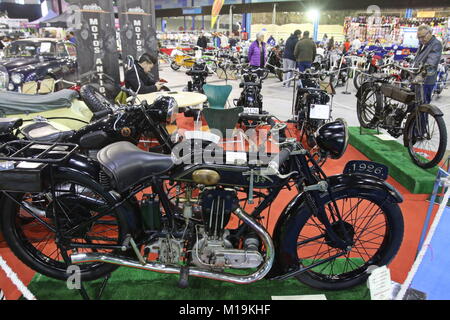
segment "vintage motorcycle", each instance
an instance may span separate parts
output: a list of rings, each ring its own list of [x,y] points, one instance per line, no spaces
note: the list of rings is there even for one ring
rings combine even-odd
[[[262,73],[267,70],[263,68],[248,68],[243,70],[242,71],[241,78],[241,82],[239,87],[243,89],[239,98],[234,100],[234,104],[237,106],[242,106],[244,109],[244,113],[253,114],[259,114],[263,113],[263,98],[261,94],[262,84]]]
[[[23,119],[10,119],[6,118],[0,119],[0,144],[22,138],[26,140],[38,142],[56,142],[74,143],[79,145],[79,151],[94,158],[98,151],[109,144],[119,141],[128,141],[136,145],[141,142],[143,138],[156,140],[157,145],[151,149],[156,152],[170,153],[174,144],[165,126],[174,122],[178,111],[177,102],[171,97],[162,96],[157,98],[152,105],[148,105],[145,101],[137,105],[132,104],[128,105],[113,106],[93,114],[94,121],[77,130],[61,131],[44,119],[22,127]],[[170,115],[169,119],[164,118],[166,113]],[[16,150],[10,150],[8,154],[14,153]],[[124,88],[122,90],[131,91]]]
[[[207,66],[206,62],[202,61],[203,60],[200,60],[196,61],[192,68],[185,73],[192,78],[192,80],[188,82],[187,91],[190,92],[195,92],[204,93],[203,87],[206,83],[206,79],[209,75],[208,67]]]
[[[398,138],[403,134],[403,142],[408,151],[411,158],[416,165],[426,169],[431,168],[439,164],[445,155],[447,142],[447,131],[442,111],[434,105],[424,103],[423,79],[426,75],[427,66],[416,68],[405,68],[400,65],[393,65],[398,69],[408,74],[413,79],[409,83],[391,84],[391,75],[382,75],[372,78],[361,86],[357,93],[357,114],[361,127],[370,129],[383,128],[394,138]],[[417,79],[421,76],[422,80]]]
[[[31,268],[44,275],[63,280],[68,279],[67,266],[78,264],[83,281],[105,277],[120,266],[180,275],[179,285],[186,288],[189,276],[246,284],[266,278],[281,280],[294,277],[312,287],[323,289],[345,289],[359,284],[367,280],[369,267],[386,265],[395,257],[403,238],[403,220],[399,204],[403,197],[391,186],[384,181],[387,177],[387,167],[372,162],[356,161],[348,163],[343,174],[327,177],[308,152],[294,139],[279,139],[280,152],[276,154],[247,154],[239,159],[213,144],[202,153],[196,152],[196,143],[189,143],[192,152],[168,155],[145,152],[128,142],[117,142],[99,151],[96,163],[78,155],[73,159],[77,146],[71,144],[41,145],[31,144],[23,146],[20,152],[0,159],[15,163],[10,170],[0,171],[0,188],[5,199],[1,217],[5,240],[18,258]],[[348,142],[347,129],[342,121],[325,124],[318,132],[317,139],[322,148],[339,157],[344,152]],[[280,214],[272,236],[263,224],[263,215],[285,188],[296,188],[298,193]],[[23,159],[38,164],[33,173],[19,165]],[[95,179],[101,172],[109,178],[101,184]],[[30,219],[25,223],[16,217],[25,215]]]

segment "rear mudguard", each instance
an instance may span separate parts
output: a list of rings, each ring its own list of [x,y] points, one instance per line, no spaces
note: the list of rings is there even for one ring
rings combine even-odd
[[[423,104],[418,107],[420,112],[428,112],[433,115],[437,117],[443,116],[443,111],[434,105],[428,104]],[[415,112],[411,112],[413,113],[410,113],[405,124],[403,136],[404,138],[404,146],[408,148],[409,142],[409,138],[408,134],[407,129],[409,126],[414,117]]]
[[[270,272],[267,277],[272,278],[282,275],[294,270],[298,267],[297,254],[297,247],[289,245],[288,240],[290,235],[287,226],[291,225],[298,215],[306,213],[313,214],[307,208],[306,197],[305,193],[301,193],[294,198],[285,208],[279,218],[276,224],[273,235],[273,240],[275,248],[275,262]],[[333,192],[337,192],[346,189],[353,188],[351,189],[359,188],[372,194],[375,192],[381,197],[385,197],[387,201],[394,203],[399,203],[403,202],[403,197],[396,189],[386,182],[373,176],[357,174],[341,175],[332,176],[328,178],[328,182]],[[322,194],[327,197],[327,192]]]
[[[99,183],[99,177],[101,170],[100,164],[96,161],[92,159],[85,156],[79,154],[75,154],[70,158],[64,166],[60,166],[57,170],[62,173],[67,172],[73,172],[82,175],[87,176],[91,179],[98,183]],[[136,201],[131,200],[125,202],[122,206],[127,215],[126,220],[128,224],[128,227],[131,233],[134,237],[138,237],[142,232],[142,221],[140,212],[138,204]],[[114,198],[120,200],[118,194],[111,194]]]

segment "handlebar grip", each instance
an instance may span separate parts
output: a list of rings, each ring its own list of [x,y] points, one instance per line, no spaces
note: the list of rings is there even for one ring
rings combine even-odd
[[[269,118],[268,120],[267,118],[267,123],[273,128],[276,124],[276,123],[273,118]]]
[[[100,119],[108,115],[113,113],[113,111],[108,108],[109,109],[102,110],[93,114],[93,118],[96,119]]]
[[[291,149],[289,148],[283,148],[269,163],[269,167],[277,171],[278,171],[281,166],[289,159],[291,153]]]

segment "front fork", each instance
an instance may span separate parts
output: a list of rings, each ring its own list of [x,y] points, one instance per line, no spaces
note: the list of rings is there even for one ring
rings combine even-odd
[[[307,203],[311,210],[313,215],[317,217],[320,222],[325,226],[326,233],[329,239],[333,242],[334,246],[340,249],[347,251],[351,249],[352,242],[344,225],[343,220],[338,207],[335,201],[331,192],[330,187],[326,192],[330,193],[331,202],[327,204],[322,204],[320,199],[320,195],[321,191],[311,191],[305,193]],[[345,240],[338,236],[333,227],[334,224],[337,224],[341,230],[340,230],[342,235],[345,235]],[[326,206],[328,206],[330,214],[329,218],[326,211]]]

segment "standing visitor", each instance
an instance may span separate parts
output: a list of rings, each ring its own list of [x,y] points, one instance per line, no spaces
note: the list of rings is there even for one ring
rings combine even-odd
[[[311,67],[313,61],[314,61],[316,54],[316,45],[313,40],[309,38],[309,31],[305,31],[303,34],[303,38],[297,43],[294,51],[294,55],[296,59],[297,63],[297,68],[302,72]]]
[[[425,103],[429,104],[432,99],[432,92],[437,80],[437,69],[441,59],[443,47],[441,42],[432,34],[433,30],[429,25],[422,25],[418,27],[417,35],[420,45],[413,63],[413,67],[417,68],[421,65],[428,65],[426,77],[423,80],[424,84],[423,88],[424,88]]]
[[[359,41],[359,37],[355,37],[357,38],[353,40],[352,45],[352,49],[353,51],[357,51],[361,48],[362,44],[360,40]]]
[[[300,40],[301,36],[301,32],[300,30],[296,30],[288,39],[285,46],[283,57],[283,69],[295,69],[296,67],[296,59],[294,53],[297,42]],[[293,73],[289,72],[284,74],[283,87],[290,87],[291,81],[286,81],[293,77]]]
[[[256,40],[251,44],[249,49],[248,56],[249,64],[254,68],[264,68],[266,63],[266,59],[267,53],[266,43],[264,41],[264,33],[260,32],[256,35]],[[262,74],[262,72],[259,73]]]
[[[204,51],[207,48],[208,40],[204,33],[205,32],[202,32],[197,41],[197,46],[201,47]]]

